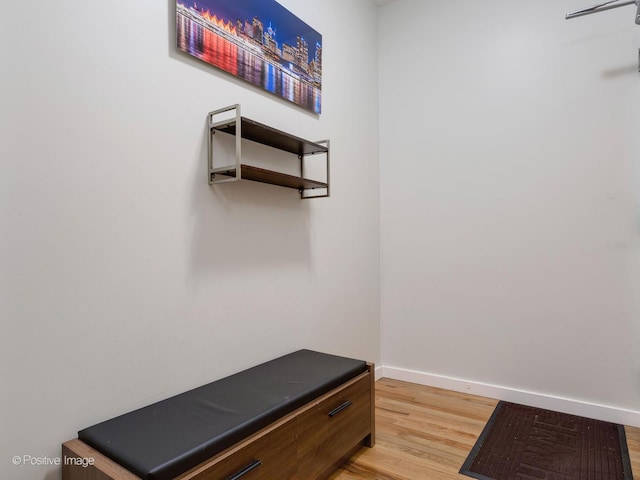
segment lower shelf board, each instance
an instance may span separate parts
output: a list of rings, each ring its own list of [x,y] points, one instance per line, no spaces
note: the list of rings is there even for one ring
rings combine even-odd
[[[241,177],[243,179],[292,188],[299,190],[322,188],[327,188],[328,184],[326,183],[297,176],[282,173],[261,168],[243,164],[241,166]],[[216,172],[216,175],[222,175],[232,177],[236,177],[236,168]]]

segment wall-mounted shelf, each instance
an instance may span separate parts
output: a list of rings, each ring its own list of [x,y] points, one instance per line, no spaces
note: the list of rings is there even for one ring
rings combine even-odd
[[[292,188],[299,190],[302,199],[328,197],[330,192],[329,181],[329,157],[330,151],[329,140],[314,142],[309,141],[241,116],[241,106],[237,104],[208,113],[209,140],[208,145],[209,181],[210,185],[243,179]],[[241,142],[242,138],[286,152],[297,155],[300,165],[300,175],[298,176],[248,165],[242,162],[242,151]],[[235,164],[218,167],[214,166],[213,151],[213,136],[217,132],[235,136]],[[307,156],[322,154],[326,159],[325,182],[305,177],[305,164]],[[235,110],[235,116],[221,120],[216,120],[220,115]]]

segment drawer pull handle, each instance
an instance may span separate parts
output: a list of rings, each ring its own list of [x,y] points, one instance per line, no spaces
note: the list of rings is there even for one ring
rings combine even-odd
[[[255,460],[235,474],[228,478],[228,480],[237,480],[239,479],[251,471],[259,467],[263,463],[259,460]]]
[[[347,401],[342,404],[331,411],[330,411],[328,415],[329,417],[333,417],[341,412],[351,405],[352,405],[352,401]]]

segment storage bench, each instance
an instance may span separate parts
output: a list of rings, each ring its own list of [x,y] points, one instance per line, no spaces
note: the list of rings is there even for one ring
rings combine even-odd
[[[78,438],[63,444],[63,480],[259,480],[312,480],[326,478],[345,460],[363,445],[374,446],[374,380],[373,363],[306,350],[301,350],[209,384],[79,431]]]

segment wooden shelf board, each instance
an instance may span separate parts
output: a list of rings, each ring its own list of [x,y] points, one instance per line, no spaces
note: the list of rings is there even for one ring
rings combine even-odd
[[[319,153],[328,153],[328,147],[317,143],[306,140],[278,130],[271,127],[241,116],[241,137],[255,142],[299,155],[305,155]],[[233,121],[211,127],[215,130],[232,135],[236,135],[236,122]]]
[[[304,189],[325,188],[329,187],[327,183],[269,170],[243,164],[241,167],[241,175],[242,179],[250,180],[265,183],[272,184],[284,187],[293,188],[299,190]],[[236,168],[227,170],[218,172],[217,174],[228,176],[236,176]]]

